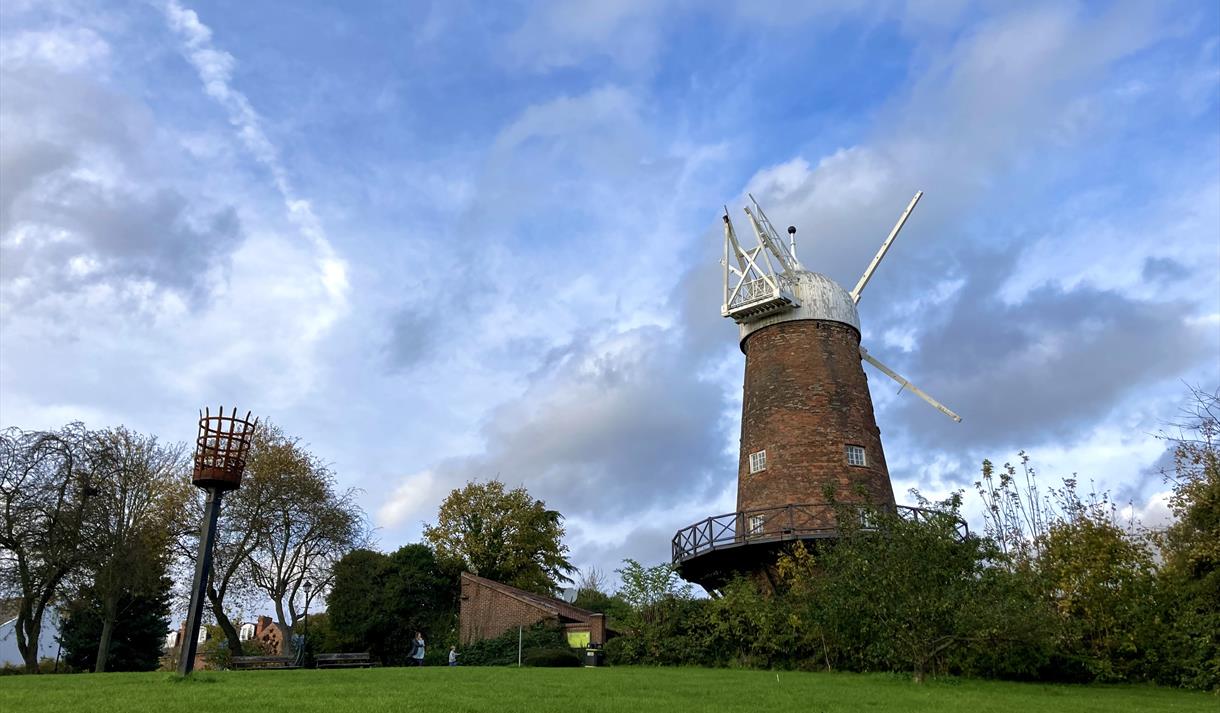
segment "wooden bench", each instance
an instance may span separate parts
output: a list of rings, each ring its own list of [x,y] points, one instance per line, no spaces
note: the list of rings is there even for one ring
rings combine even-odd
[[[314,660],[317,668],[368,667],[375,667],[380,664],[371,660],[369,653],[331,653],[315,655]]]
[[[237,670],[244,669],[296,669],[300,667],[293,658],[278,656],[234,656],[231,661],[232,667]]]

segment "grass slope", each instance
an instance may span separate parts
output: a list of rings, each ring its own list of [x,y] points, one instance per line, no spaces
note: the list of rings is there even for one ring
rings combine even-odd
[[[534,669],[457,667],[453,668],[293,671],[202,672],[185,681],[164,673],[0,677],[0,711],[19,713],[90,711],[100,713],[199,713],[208,711],[310,713],[405,711],[432,713],[502,711],[536,711],[540,713],[642,713],[648,711],[715,713],[723,711],[799,711],[803,713],[861,711],[933,711],[937,713],[1007,711],[1098,713],[1220,710],[1216,695],[1142,686],[1067,686],[964,680],[931,681],[921,686],[898,676],[666,668]]]

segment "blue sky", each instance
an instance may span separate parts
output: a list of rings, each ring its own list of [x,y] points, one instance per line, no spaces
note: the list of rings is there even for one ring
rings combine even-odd
[[[189,441],[200,405],[239,404],[303,437],[363,499],[385,549],[414,540],[447,491],[474,477],[522,484],[566,514],[574,562],[610,571],[622,557],[662,562],[675,528],[733,508],[742,367],[733,324],[719,317],[719,212],[753,192],[777,223],[798,225],[802,262],[850,287],[914,191],[927,193],[860,304],[869,350],[965,416],[957,426],[874,372],[870,380],[896,491],[941,495],[972,483],[983,457],[1004,462],[1025,448],[1046,475],[1090,478],[1151,523],[1164,519],[1163,445],[1150,436],[1178,414],[1189,385],[1220,385],[1220,12],[1213,3],[720,2],[416,3],[173,2],[5,2],[0,19],[0,424],[42,429],[80,418],[93,426],[121,424]]]

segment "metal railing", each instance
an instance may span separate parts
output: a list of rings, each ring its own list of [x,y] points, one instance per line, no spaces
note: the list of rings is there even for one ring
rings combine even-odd
[[[729,513],[710,517],[679,530],[672,539],[672,560],[674,564],[714,550],[757,542],[835,536],[845,529],[856,531],[877,529],[878,519],[888,513],[910,521],[923,522],[951,518],[958,540],[964,540],[969,534],[967,523],[959,517],[939,511],[907,506],[884,508],[837,503],[814,503]]]
[[[766,277],[762,277],[742,283],[740,287],[733,296],[728,306],[730,310],[769,300],[780,300],[786,303],[792,302],[791,292],[792,288],[791,280],[783,274]]]

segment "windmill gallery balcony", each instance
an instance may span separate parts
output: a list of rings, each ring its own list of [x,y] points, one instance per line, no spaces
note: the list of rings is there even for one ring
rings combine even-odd
[[[877,531],[877,518],[885,511],[846,504],[823,503],[793,505],[723,514],[710,517],[679,530],[672,539],[672,563],[684,578],[713,588],[721,586],[737,569],[737,561],[742,558],[757,559],[760,550],[777,551],[789,542],[836,539],[846,531]],[[969,534],[966,522],[959,517],[930,509],[906,506],[892,506],[891,512],[904,520],[921,521],[950,518],[958,540],[964,540]]]
[[[733,317],[735,320],[756,319],[766,315],[786,310],[799,305],[792,291],[791,281],[783,276],[769,276],[749,281],[743,281],[734,293],[730,294],[728,303],[722,311],[723,316]]]

